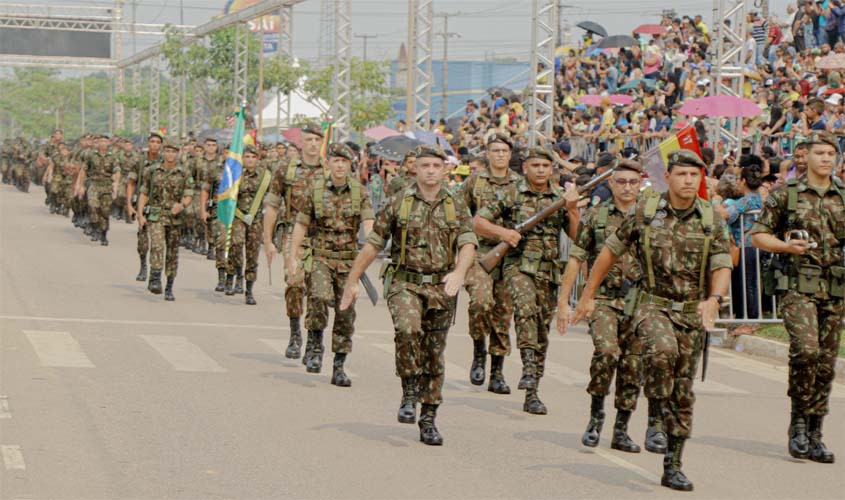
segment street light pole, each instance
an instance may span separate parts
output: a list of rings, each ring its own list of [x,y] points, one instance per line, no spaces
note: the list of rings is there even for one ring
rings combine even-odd
[[[363,61],[366,62],[367,60],[367,55],[368,39],[374,39],[379,38],[377,34],[372,35],[364,33],[365,34],[356,34],[352,35],[356,38],[360,38],[363,39]]]
[[[460,34],[453,32],[449,32],[448,25],[449,17],[460,15],[460,12],[452,13],[437,13],[434,17],[442,17],[444,21],[443,31],[436,34],[443,37],[444,44],[443,51],[441,85],[441,116],[445,121],[448,111],[447,95],[448,93],[448,40],[453,37],[460,38]]]

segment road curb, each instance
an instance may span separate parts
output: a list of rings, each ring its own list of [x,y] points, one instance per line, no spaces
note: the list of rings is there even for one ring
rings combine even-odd
[[[733,336],[728,334],[726,329],[723,334],[720,333],[711,337],[711,346],[718,347],[733,350],[733,351],[763,357],[784,363],[788,362],[789,346],[783,343],[768,339],[747,335]],[[836,377],[840,379],[845,379],[845,360],[838,356],[835,368]]]

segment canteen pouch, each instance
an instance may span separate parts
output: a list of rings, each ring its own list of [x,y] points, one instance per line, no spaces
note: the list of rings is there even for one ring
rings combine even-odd
[[[379,277],[383,282],[383,298],[387,299],[389,293],[390,287],[395,269],[390,261],[385,260],[382,265],[379,273]]]
[[[774,295],[780,292],[786,292],[789,288],[789,277],[785,270],[785,265],[779,257],[775,256],[763,264],[762,274],[763,292],[766,295]]]
[[[303,261],[303,269],[306,274],[311,273],[313,266],[313,253],[311,248],[304,248],[302,257]]]
[[[542,254],[535,252],[524,252],[520,260],[520,264],[519,271],[530,276],[534,276],[539,273],[542,260]]]
[[[161,208],[159,207],[148,207],[149,209],[149,213],[147,216],[147,220],[150,222],[156,222],[160,220],[161,216]]]
[[[630,287],[627,291],[624,301],[623,315],[625,319],[632,318],[638,304],[639,294],[639,287]]]
[[[798,280],[798,290],[800,293],[811,294],[815,294],[819,289],[822,271],[819,266],[807,265],[802,265],[799,267]]]
[[[832,297],[845,298],[845,267],[841,266],[831,266],[830,271],[829,292]]]

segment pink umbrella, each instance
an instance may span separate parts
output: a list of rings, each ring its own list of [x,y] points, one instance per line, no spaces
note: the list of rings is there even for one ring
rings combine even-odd
[[[396,136],[401,134],[395,130],[389,128],[384,126],[376,126],[365,131],[364,135],[379,141],[387,137]]]
[[[583,96],[579,99],[581,103],[587,105],[587,106],[598,107],[604,99],[608,98],[612,104],[625,105],[629,105],[633,103],[633,96],[621,94],[616,94],[608,97],[597,95],[587,95]]]
[[[833,53],[829,55],[821,58],[816,64],[816,68],[820,69],[839,70],[845,69],[845,54],[839,53]]]
[[[648,35],[663,34],[667,32],[667,30],[664,26],[657,24],[645,24],[636,28],[632,33],[639,34],[644,34]]]
[[[297,145],[297,146],[301,146],[301,128],[292,128],[286,130],[281,133],[288,141]]]
[[[694,99],[686,102],[679,110],[681,114],[692,116],[719,117],[752,117],[761,115],[763,111],[755,102],[748,99],[741,98],[728,95],[717,95]]]

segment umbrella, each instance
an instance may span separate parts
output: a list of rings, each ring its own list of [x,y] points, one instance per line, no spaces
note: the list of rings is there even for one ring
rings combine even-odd
[[[364,133],[365,136],[369,137],[378,141],[385,138],[393,136],[400,135],[401,134],[397,131],[384,126],[377,126],[366,130]]]
[[[751,100],[728,95],[718,95],[689,100],[679,109],[679,113],[690,116],[721,117],[752,117],[761,115],[763,111],[755,102]]]
[[[300,147],[301,141],[301,128],[292,128],[284,131],[282,133],[286,140]]]
[[[579,99],[582,104],[595,107],[600,106],[601,102],[607,97],[600,95],[591,94],[583,96]],[[612,104],[629,105],[633,103],[633,97],[621,94],[615,94],[617,95],[607,96]]]
[[[205,139],[210,137],[215,139],[222,145],[231,142],[233,130],[228,128],[219,128],[217,129],[206,129],[201,132],[198,137],[198,142],[202,142],[206,140]]]
[[[833,53],[829,55],[821,58],[816,64],[816,68],[820,69],[835,70],[840,70],[845,69],[845,53]]]
[[[604,38],[596,44],[596,46],[603,49],[612,48],[618,48],[635,46],[640,45],[638,41],[632,37],[627,35],[616,35]]]
[[[423,143],[416,139],[402,135],[398,135],[385,138],[379,141],[371,147],[371,152],[376,155],[395,161],[401,161],[407,152],[411,151]]]
[[[405,136],[415,139],[425,144],[437,145],[442,148],[447,152],[454,154],[454,151],[451,146],[445,138],[430,131],[418,130],[413,130],[415,131],[406,132]]]
[[[659,34],[661,35],[667,32],[666,28],[664,26],[657,24],[644,24],[637,27],[632,33],[638,34],[653,35]]]
[[[494,86],[487,89],[486,92],[487,94],[492,95],[496,92],[501,92],[502,96],[507,99],[514,96],[515,92],[511,89],[504,87],[498,86]]]
[[[656,88],[657,82],[652,79],[643,78],[639,79],[632,80],[621,86],[616,90],[619,92],[623,92],[631,90],[636,89],[641,82],[647,87],[652,88]]]
[[[607,37],[607,32],[605,28],[598,24],[592,21],[582,21],[576,25],[576,26],[585,30],[585,31],[594,33],[602,37]]]

